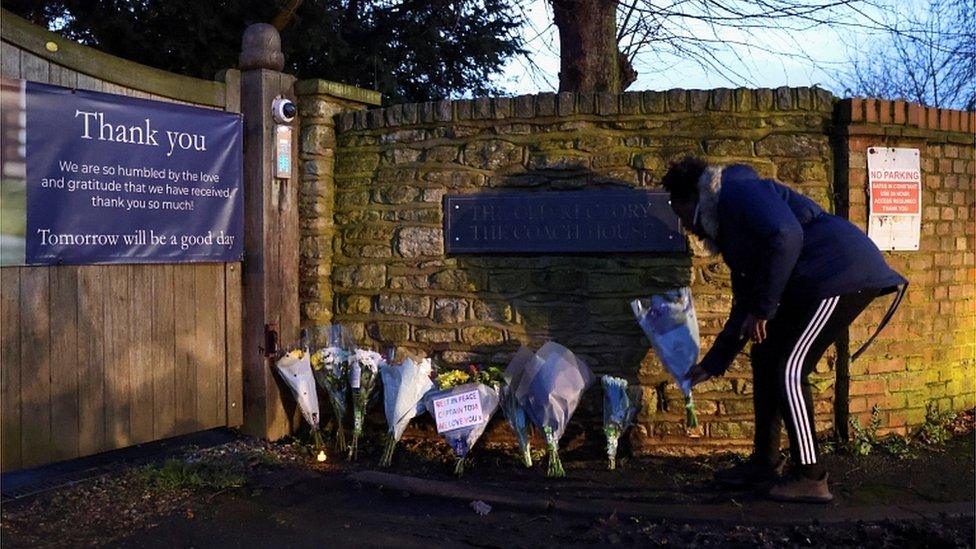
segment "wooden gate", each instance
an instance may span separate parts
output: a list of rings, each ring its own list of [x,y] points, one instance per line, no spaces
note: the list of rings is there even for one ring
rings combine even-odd
[[[76,457],[209,428],[242,424],[241,263],[199,263],[195,264],[114,265],[0,268],[0,466],[5,471]],[[80,46],[4,12],[0,72],[3,76],[84,89],[240,112],[239,72],[227,71],[223,82],[204,81],[155,70]]]

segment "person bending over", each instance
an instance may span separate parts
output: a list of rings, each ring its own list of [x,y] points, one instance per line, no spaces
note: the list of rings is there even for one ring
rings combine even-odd
[[[686,229],[722,255],[731,272],[733,299],[730,315],[712,347],[687,375],[694,385],[723,374],[750,338],[753,342],[751,356],[755,424],[754,451],[747,461],[716,474],[717,480],[726,484],[744,486],[777,481],[768,492],[771,498],[782,501],[827,502],[833,499],[817,449],[813,402],[807,378],[822,355],[856,317],[878,296],[898,290],[898,295],[878,330],[887,322],[904,293],[908,281],[888,266],[877,247],[862,231],[848,221],[827,213],[810,199],[773,180],[761,178],[747,165],[712,166],[700,159],[688,157],[672,165],[661,182],[670,194],[671,206]],[[790,474],[781,478],[780,441],[784,420],[790,444]]]

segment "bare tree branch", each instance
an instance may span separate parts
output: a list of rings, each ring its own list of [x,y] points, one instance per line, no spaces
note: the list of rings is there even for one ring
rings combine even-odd
[[[893,31],[872,44],[847,44],[852,52],[850,69],[837,71],[836,80],[850,83],[849,90],[852,94],[907,100],[942,108],[960,108],[970,110],[976,109],[976,35],[973,4],[968,0],[932,0],[922,13],[904,12],[893,17],[886,23]]]
[[[886,18],[879,16],[889,9],[884,0],[631,0],[620,3],[618,11],[618,37],[621,51],[635,64],[646,56],[659,60],[691,60],[712,74],[738,85],[753,84],[755,80],[750,63],[756,53],[770,54],[779,58],[801,60],[815,66],[806,49],[794,41],[797,47],[784,50],[781,43],[792,39],[792,35],[819,28],[836,31],[846,29],[886,34],[893,31]]]

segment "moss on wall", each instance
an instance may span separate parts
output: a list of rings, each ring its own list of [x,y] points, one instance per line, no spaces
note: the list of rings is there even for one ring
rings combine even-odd
[[[655,187],[670,161],[692,153],[720,163],[746,162],[767,176],[780,178],[830,208],[832,200],[830,143],[825,131],[830,123],[834,97],[820,89],[782,88],[775,90],[679,90],[620,94],[558,94],[436,102],[346,113],[338,116],[335,150],[333,239],[317,243],[318,249],[331,251],[331,308],[320,293],[307,292],[305,309],[308,322],[337,321],[353,326],[360,340],[432,355],[443,368],[473,362],[504,364],[520,345],[556,340],[583,356],[597,373],[613,373],[643,384],[648,402],[635,435],[638,451],[681,451],[747,445],[751,434],[751,385],[747,368],[739,363],[727,376],[701,386],[698,399],[704,425],[704,438],[692,445],[682,425],[681,396],[656,361],[629,310],[629,300],[664,288],[692,284],[707,344],[718,332],[730,306],[729,277],[719,258],[692,255],[628,254],[508,256],[444,255],[441,204],[443,196],[503,189],[533,192],[613,186]],[[599,391],[593,390],[579,415],[583,426],[599,421]],[[831,384],[821,383],[826,403],[817,418],[829,424]],[[306,264],[307,278],[325,276],[325,262]]]

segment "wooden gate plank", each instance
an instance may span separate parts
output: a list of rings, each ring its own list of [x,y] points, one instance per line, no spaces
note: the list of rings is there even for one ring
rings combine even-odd
[[[130,305],[128,289],[129,285],[128,265],[114,265],[105,267],[107,275],[105,279],[107,286],[105,294],[107,299],[105,314],[105,385],[106,435],[109,447],[116,448],[131,445],[130,414],[130,352],[129,309]]]
[[[195,334],[195,377],[197,385],[197,404],[196,411],[197,419],[205,429],[218,425],[218,408],[222,406],[222,402],[218,403],[217,375],[216,370],[223,376],[224,363],[222,352],[218,353],[218,347],[223,348],[225,335],[218,321],[218,310],[222,310],[224,298],[223,287],[223,277],[216,276],[218,264],[196,264],[193,269],[195,280],[196,329]]]
[[[176,435],[175,368],[176,360],[174,355],[176,351],[174,321],[174,293],[173,264],[158,265],[153,271],[152,284],[153,329],[150,366],[152,371],[154,411],[154,438],[164,438]]]
[[[20,57],[18,48],[6,42],[0,42],[0,75],[13,79],[22,79],[20,67]]]
[[[225,93],[225,104],[224,109],[226,112],[237,113],[241,113],[241,74],[239,70],[235,69],[229,69],[224,73]]]
[[[71,88],[75,88],[77,85],[77,79],[78,73],[66,67],[52,63],[50,66],[49,83],[60,86]]]
[[[68,459],[79,456],[79,410],[77,345],[78,331],[78,267],[72,266],[49,267],[51,295],[50,307],[51,333],[51,415],[53,459],[58,460]]]
[[[49,79],[49,69],[50,63],[42,58],[21,49],[20,54],[20,68],[23,79],[36,82],[44,83],[48,83]]]
[[[239,426],[243,424],[243,377],[242,344],[243,313],[242,306],[242,274],[241,263],[229,263],[224,265],[225,292],[224,307],[225,329],[225,360],[224,383],[225,406],[223,412],[223,423],[230,426]],[[225,112],[241,113],[241,74],[239,70],[231,69],[225,72]]]
[[[174,380],[176,429],[178,433],[186,433],[200,428],[195,420],[197,393],[195,373],[193,369],[194,361],[195,316],[196,308],[194,301],[195,293],[195,285],[192,265],[175,265],[174,270],[174,299],[175,339],[175,375]]]
[[[80,89],[94,91],[102,91],[104,88],[104,83],[103,81],[85,74],[79,73],[77,77],[77,88]]]
[[[211,367],[211,377],[214,383],[214,399],[213,420],[215,426],[226,426],[226,399],[227,395],[226,384],[227,354],[226,336],[227,330],[225,265],[220,263],[209,264],[210,276],[220,291],[215,293],[213,307],[215,324],[212,339],[215,359]]]
[[[129,324],[130,368],[129,416],[132,442],[136,444],[153,440],[154,408],[150,350],[153,343],[152,286],[152,272],[156,265],[129,265],[130,320]]]
[[[225,282],[226,349],[226,424],[230,426],[239,426],[243,424],[243,387],[242,330],[243,326],[242,307],[242,271],[240,263],[230,263],[225,266]]]
[[[20,268],[16,267],[0,268],[0,470],[7,471],[21,467],[21,404],[20,311],[19,307],[20,293]]]
[[[79,418],[79,448],[81,455],[93,454],[107,449],[105,433],[105,357],[104,350],[106,286],[107,266],[84,266],[79,268],[78,277],[78,334]]]
[[[50,325],[49,308],[50,298],[49,275],[50,269],[46,267],[28,267],[21,270],[21,290],[19,304],[21,320],[20,362],[22,366],[21,386],[22,436],[22,465],[27,467],[50,462],[52,457],[51,446]]]

